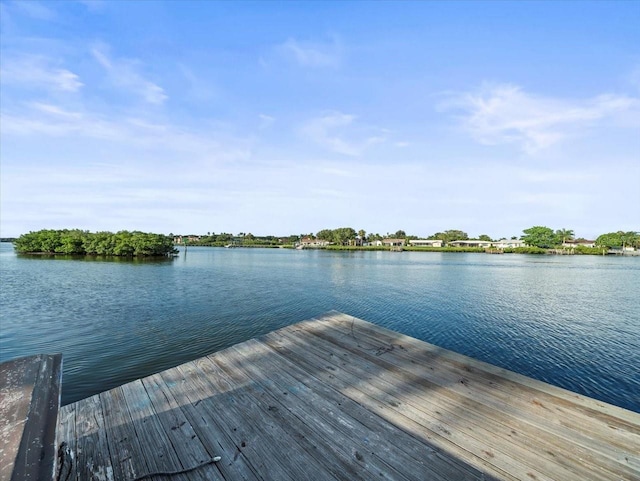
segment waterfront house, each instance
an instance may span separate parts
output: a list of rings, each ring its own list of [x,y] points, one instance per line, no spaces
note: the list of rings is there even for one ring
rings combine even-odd
[[[463,247],[484,248],[488,248],[492,247],[492,241],[474,240],[457,240],[448,243],[449,246],[454,247]]]
[[[570,248],[574,248],[580,246],[592,248],[595,247],[596,244],[594,240],[565,240],[562,245],[562,247]]]
[[[189,242],[189,243],[194,242],[199,242],[200,240],[200,236],[194,235],[190,235],[186,236],[178,235],[180,236],[175,236],[173,240],[174,244],[183,244]]]
[[[499,249],[512,248],[516,248],[525,247],[524,241],[515,239],[501,239],[492,243],[494,247]]]
[[[438,239],[434,240],[418,239],[414,240],[410,240],[409,243],[411,246],[418,247],[442,247],[443,245],[443,241]]]
[[[330,242],[312,237],[308,236],[304,236],[300,241],[299,245],[303,247],[324,247],[330,245]]]
[[[383,246],[396,247],[401,247],[405,245],[405,239],[393,238],[382,239],[382,244]]]

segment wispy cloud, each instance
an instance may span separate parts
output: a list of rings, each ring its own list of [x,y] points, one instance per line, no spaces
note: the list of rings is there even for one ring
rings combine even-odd
[[[334,36],[327,42],[305,42],[290,38],[278,47],[284,56],[293,60],[301,66],[318,68],[327,67],[337,67],[341,64],[343,57],[343,48],[341,43],[338,38]]]
[[[185,98],[199,103],[204,102],[208,102],[214,100],[218,100],[221,96],[220,88],[209,78],[203,77],[192,69],[183,64],[178,64],[178,70],[184,78],[185,85],[182,90],[182,94]]]
[[[11,4],[16,10],[38,20],[51,21],[56,19],[57,17],[55,12],[41,3],[36,1],[16,1]]]
[[[50,104],[39,102],[33,102],[29,105],[32,109],[51,115],[69,119],[78,119],[78,120],[82,118],[82,114],[78,112],[66,110],[58,106]]]
[[[264,114],[259,114],[260,123],[259,124],[259,130],[263,130],[267,129],[272,126],[276,119],[274,117]]]
[[[103,44],[99,44],[93,47],[91,51],[94,57],[107,73],[111,81],[115,86],[129,91],[143,98],[146,102],[158,105],[163,103],[168,97],[162,87],[148,80],[138,71],[139,67],[138,62],[129,59],[113,58],[110,54],[108,45]]]
[[[334,152],[350,156],[359,156],[370,146],[384,142],[386,138],[385,131],[379,128],[357,125],[355,116],[335,111],[337,112],[328,112],[321,116],[309,120],[301,129],[302,135],[316,143]]]
[[[626,81],[633,87],[638,91],[640,92],[640,65],[636,65],[626,77]]]
[[[441,110],[456,110],[461,112],[460,120],[464,128],[479,142],[486,145],[493,145],[509,143],[518,144],[526,153],[533,153],[557,143],[570,136],[580,134],[586,128],[598,122],[626,112],[640,108],[640,99],[623,95],[605,94],[586,99],[565,99],[541,96],[528,93],[518,86],[507,84],[483,87],[479,92],[448,95],[446,100],[439,105]]]
[[[30,55],[10,58],[4,60],[0,74],[3,83],[14,86],[47,90],[74,92],[79,90],[83,85],[78,75],[68,70],[55,65],[52,61],[42,56]]]
[[[192,129],[169,123],[158,122],[139,117],[112,116],[84,111],[71,110],[54,104],[42,102],[30,102],[19,112],[0,112],[0,119],[3,137],[40,138],[44,136],[73,139],[80,144],[84,142],[109,141],[114,148],[116,143],[131,149],[139,148],[146,151],[187,153],[193,155],[195,159],[204,158],[232,162],[237,160],[246,159],[250,156],[250,141],[242,138],[234,138],[213,129]]]
[[[106,5],[106,1],[102,0],[78,0],[81,4],[85,6],[89,12],[96,13],[101,12],[105,9]]]

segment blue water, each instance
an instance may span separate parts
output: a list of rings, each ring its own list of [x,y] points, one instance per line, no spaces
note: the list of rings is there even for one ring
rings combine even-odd
[[[0,360],[43,352],[64,354],[63,400],[65,404],[333,309],[338,310],[461,353],[640,413],[640,257],[490,255],[453,253],[300,251],[280,249],[247,249],[191,248],[174,260],[139,262],[16,256],[10,244],[0,244]]]

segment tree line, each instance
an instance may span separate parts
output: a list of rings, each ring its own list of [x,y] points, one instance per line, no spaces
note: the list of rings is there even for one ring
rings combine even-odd
[[[548,249],[560,247],[569,241],[580,242],[586,242],[585,238],[575,238],[573,230],[564,228],[555,230],[545,226],[534,226],[524,230],[520,238],[527,246]],[[404,230],[399,230],[392,234],[388,233],[384,236],[376,233],[367,235],[366,231],[362,229],[358,231],[350,227],[342,227],[335,229],[322,229],[314,236],[318,239],[323,240],[339,245],[346,245],[356,240],[364,242],[370,242],[390,238],[398,238],[407,241],[419,238],[414,235],[407,235]],[[629,247],[640,248],[640,232],[628,231],[630,232],[619,231],[599,235],[594,243],[597,247],[616,248],[622,248]],[[430,240],[442,240],[445,245],[454,241],[477,240],[495,242],[488,234],[482,234],[472,240],[464,230],[451,229],[440,232],[436,232],[426,238]],[[518,236],[512,236],[511,240],[517,240]]]
[[[271,236],[255,236],[250,233],[241,232],[236,235],[225,233],[216,234],[211,232],[201,236],[188,236],[198,238],[198,240],[188,241],[189,245],[223,246],[232,243],[236,243],[243,246],[270,247],[295,244],[305,237],[314,238],[340,246],[368,243],[382,240],[386,238],[396,238],[408,241],[420,238],[415,235],[411,235],[402,230],[382,235],[378,233],[367,233],[364,229],[356,230],[351,227],[340,227],[333,229],[323,229],[314,234],[295,234],[283,237]],[[569,241],[580,242],[586,242],[585,238],[575,238],[573,230],[564,228],[555,230],[545,226],[534,226],[524,230],[521,236],[512,236],[511,240],[522,240],[527,246],[543,249],[558,248]],[[622,248],[629,247],[640,248],[640,233],[618,231],[600,235],[593,243],[600,248]],[[489,235],[485,234],[472,238],[464,231],[457,229],[450,229],[429,235],[426,239],[433,240],[441,240],[446,245],[454,241],[475,240],[495,242]]]
[[[14,243],[16,251],[21,253],[77,254],[88,255],[123,256],[163,256],[172,255],[177,252],[173,244],[173,234],[167,235],[147,233],[138,231],[100,232],[92,233],[88,231],[76,229],[48,230],[47,229],[21,235]],[[219,246],[234,243],[245,246],[272,247],[295,244],[305,237],[317,238],[339,246],[350,245],[360,245],[388,238],[398,238],[407,241],[420,238],[414,235],[409,235],[403,230],[381,235],[377,233],[369,234],[363,229],[357,231],[351,227],[341,227],[334,229],[323,229],[314,234],[296,234],[283,237],[269,236],[255,236],[250,233],[241,232],[237,236],[227,233],[216,234],[211,232],[199,237],[197,241],[189,241],[188,245],[202,245]],[[527,246],[542,249],[558,248],[569,241],[580,242],[586,239],[574,238],[574,231],[570,229],[560,229],[554,230],[545,226],[534,226],[524,230],[520,238]],[[600,235],[594,242],[597,247],[614,249],[632,247],[640,250],[640,232],[631,232],[617,231]],[[429,235],[427,239],[442,240],[445,245],[457,240],[472,240],[466,232],[456,229],[451,229]],[[475,240],[493,241],[489,235],[482,234]],[[518,239],[515,235],[510,239]]]
[[[547,249],[561,246],[569,241],[582,242],[587,240],[581,238],[575,239],[573,230],[569,229],[562,229],[554,230],[545,226],[535,226],[524,230],[524,235],[520,238],[528,245]],[[594,242],[597,247],[616,248],[624,248],[629,247],[640,248],[640,232],[628,231],[630,232],[619,231],[599,235]]]
[[[214,232],[209,232],[205,235],[197,236],[193,235],[189,236],[182,236],[182,244],[186,244],[192,246],[225,246],[231,244],[238,244],[244,246],[267,247],[277,247],[286,244],[294,244],[299,241],[300,236],[296,235],[291,235],[283,237],[278,237],[270,235],[266,236],[256,236],[251,233],[240,232],[238,235],[223,232],[218,234]],[[194,239],[198,240],[189,240],[189,238]],[[169,235],[173,238],[173,234]]]
[[[21,235],[13,244],[18,253],[31,253],[118,256],[128,257],[141,256],[170,256],[178,252],[173,246],[173,238],[167,235],[148,233],[138,231],[100,232],[92,233],[88,231],[75,229],[50,230],[46,229]]]

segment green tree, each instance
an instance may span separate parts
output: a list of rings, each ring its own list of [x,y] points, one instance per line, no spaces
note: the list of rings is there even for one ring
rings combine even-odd
[[[640,236],[638,232],[628,231],[621,234],[623,252],[626,247],[635,247],[636,244],[638,244],[638,240]]]
[[[407,236],[405,231],[403,230],[399,230],[395,232],[394,237],[397,238],[404,238]]]
[[[640,243],[640,233],[631,231],[627,232],[619,231],[600,235],[596,240],[596,245],[601,247],[614,248],[620,248],[624,250],[627,246],[637,247]]]
[[[494,241],[489,236],[485,234],[481,234],[478,238],[478,240],[490,242]]]
[[[63,230],[60,237],[61,245],[58,249],[57,252],[68,254],[81,254],[85,253],[84,244],[84,239],[88,233],[77,229],[73,230]]]
[[[291,235],[287,236],[286,241],[287,239],[287,244],[294,244],[300,240],[299,236],[294,234],[295,235]]]
[[[40,252],[52,253],[59,252],[62,245],[61,237],[62,231],[50,230],[44,230],[40,241],[41,245]]]
[[[316,234],[316,237],[321,240],[332,242],[334,237],[333,232],[331,229],[323,229]]]
[[[333,230],[333,238],[335,243],[339,245],[345,245],[349,241],[355,239],[356,235],[356,231],[350,227],[344,227],[338,228]]]
[[[559,240],[561,240],[563,245],[567,240],[572,240],[574,237],[574,231],[570,229],[560,229],[555,231],[555,233]]]
[[[427,238],[433,240],[442,240],[447,244],[453,241],[458,240],[468,240],[469,238],[467,233],[463,231],[459,230],[448,230],[444,232],[439,232],[432,235]]]
[[[15,247],[19,253],[48,253],[135,256],[154,256],[171,255],[177,252],[174,248],[172,237],[159,234],[148,234],[137,231],[133,232],[121,231],[115,234],[108,232],[93,233],[76,229],[71,230],[65,229],[63,230],[43,230],[23,235],[16,240]]]
[[[542,226],[534,226],[523,231],[524,233],[522,239],[527,245],[547,249],[556,246],[559,242],[559,238],[555,232],[550,228]]]

